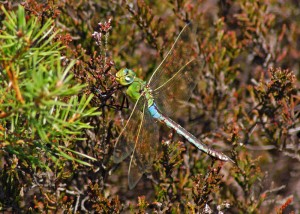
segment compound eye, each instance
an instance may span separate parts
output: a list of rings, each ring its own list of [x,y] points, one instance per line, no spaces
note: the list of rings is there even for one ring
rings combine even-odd
[[[127,76],[126,75],[125,80],[126,82],[130,82],[131,80],[131,78]]]

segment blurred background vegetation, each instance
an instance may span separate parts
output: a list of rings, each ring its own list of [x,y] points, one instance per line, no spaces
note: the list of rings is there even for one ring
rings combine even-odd
[[[299,108],[300,6],[298,1],[227,0],[221,1],[202,0],[136,1],[114,0],[65,0],[61,1],[33,0],[19,1],[1,1],[0,25],[0,210],[5,212],[94,213],[153,213],[300,213],[300,185]],[[127,178],[128,160],[116,165],[112,160],[112,153],[116,139],[131,108],[122,108],[124,95],[115,83],[114,74],[121,68],[126,67],[134,69],[140,77],[146,78],[158,65],[187,20],[192,21],[201,28],[198,38],[206,65],[201,73],[194,73],[198,83],[186,108],[177,119],[197,137],[203,139],[210,146],[229,155],[235,161],[235,165],[214,160],[185,143],[168,129],[161,128],[161,152],[153,167],[152,173],[145,175],[134,190],[128,191]]]

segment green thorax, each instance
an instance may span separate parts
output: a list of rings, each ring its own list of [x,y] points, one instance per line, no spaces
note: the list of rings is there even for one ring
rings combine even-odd
[[[153,97],[149,88],[147,87],[146,86],[146,82],[136,76],[136,73],[129,69],[125,68],[118,71],[116,75],[116,79],[120,84],[124,86],[128,86],[127,91],[126,89],[126,94],[130,99],[133,103],[137,102],[139,99],[142,93],[143,93],[145,97],[148,101],[148,107],[150,107],[153,103]]]

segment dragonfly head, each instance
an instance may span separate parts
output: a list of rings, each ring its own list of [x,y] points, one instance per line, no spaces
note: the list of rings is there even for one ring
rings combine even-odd
[[[116,73],[116,79],[118,82],[120,84],[124,86],[130,85],[134,80],[136,76],[136,73],[130,69],[124,68],[122,69]]]

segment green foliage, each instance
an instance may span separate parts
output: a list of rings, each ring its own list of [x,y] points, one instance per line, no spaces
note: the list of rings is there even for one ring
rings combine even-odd
[[[137,1],[115,1],[71,0],[41,3],[34,0],[22,1],[25,10],[7,2],[1,16],[2,21],[0,35],[0,115],[1,119],[0,128],[0,181],[0,209],[9,211],[54,212],[143,213],[147,212],[174,213],[280,213],[300,210],[299,203],[299,160],[299,89],[296,81],[299,77],[299,4],[295,1],[263,1],[259,0],[211,1],[207,0]],[[221,163],[200,153],[194,147],[181,143],[172,135],[166,139],[170,131],[161,128],[162,138],[161,148],[152,173],[144,176],[133,191],[128,191],[127,182],[128,161],[116,166],[111,160],[115,141],[131,109],[124,109],[122,91],[113,78],[116,71],[124,67],[132,68],[143,78],[149,76],[161,61],[180,30],[186,21],[192,21],[199,26],[198,42],[206,67],[200,72],[194,74],[198,84],[187,104],[189,111],[183,111],[179,119],[188,130],[208,145],[231,156],[235,164]],[[100,118],[92,105],[102,110]],[[92,156],[98,161],[90,162]],[[74,78],[81,84],[75,84]]]
[[[14,171],[21,166],[34,170],[38,168],[51,170],[50,161],[59,166],[67,160],[74,161],[84,165],[91,166],[87,161],[82,161],[81,158],[95,159],[79,152],[74,151],[74,142],[81,139],[82,130],[92,127],[82,119],[98,114],[95,108],[87,109],[92,96],[88,97],[84,95],[78,99],[78,95],[85,85],[74,84],[70,71],[74,65],[74,60],[69,62],[61,56],[62,45],[55,38],[58,32],[53,30],[53,21],[49,19],[42,25],[36,17],[27,18],[23,7],[19,6],[17,12],[8,12],[2,6],[2,10],[6,17],[3,22],[3,28],[0,35],[0,68],[1,84],[0,93],[1,101],[0,106],[1,116],[0,131],[1,143],[1,155],[8,163],[14,161],[15,167],[11,166],[9,171],[4,170],[1,176],[7,186],[3,187],[6,196],[13,195],[7,187],[14,182],[17,191],[18,181],[18,173]]]
[[[9,13],[2,7],[7,19],[3,21],[4,26],[4,30],[0,36],[1,42],[1,65],[2,69],[1,90],[1,124],[2,130],[1,134],[3,141],[2,148],[6,151],[30,162],[32,167],[39,166],[48,167],[40,161],[41,152],[46,154],[55,162],[57,158],[55,153],[67,159],[79,161],[81,163],[89,165],[67,154],[64,150],[65,146],[68,151],[73,151],[68,148],[71,141],[78,139],[82,129],[90,128],[90,126],[80,120],[85,117],[95,115],[95,109],[86,110],[87,105],[92,97],[87,98],[84,95],[80,100],[76,96],[85,85],[72,85],[71,80],[73,75],[67,75],[76,61],[71,61],[69,65],[61,66],[61,56],[60,51],[62,47],[59,42],[52,41],[58,32],[53,32],[52,22],[49,18],[42,27],[38,22],[37,18],[32,18],[26,21],[25,12],[23,7],[19,7],[17,13]],[[67,103],[62,99],[67,96],[71,96]],[[63,141],[63,145],[59,144]]]

